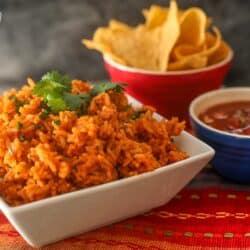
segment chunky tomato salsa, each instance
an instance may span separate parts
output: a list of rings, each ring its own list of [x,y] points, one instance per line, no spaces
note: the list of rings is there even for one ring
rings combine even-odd
[[[212,127],[224,131],[244,135],[250,135],[250,101],[236,101],[238,102],[233,102],[220,104],[213,106],[204,112],[199,115],[199,119],[208,125]]]

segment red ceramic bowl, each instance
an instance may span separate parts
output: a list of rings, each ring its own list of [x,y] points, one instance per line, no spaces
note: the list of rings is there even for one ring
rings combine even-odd
[[[126,92],[146,105],[150,105],[156,108],[157,112],[168,118],[168,117],[177,116],[181,119],[188,121],[188,108],[191,101],[199,95],[210,90],[213,90],[221,87],[230,68],[233,56],[233,52],[230,52],[227,58],[216,64],[205,68],[194,70],[163,72],[149,71],[130,67],[119,64],[115,62],[107,56],[104,56],[104,61],[105,67],[110,77],[113,82],[120,82],[127,83]]]

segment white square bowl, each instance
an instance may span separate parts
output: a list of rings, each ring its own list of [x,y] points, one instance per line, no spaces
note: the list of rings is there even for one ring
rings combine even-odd
[[[182,132],[182,134],[174,139],[177,146],[182,150],[187,152],[190,156],[189,158],[163,167],[150,172],[100,185],[46,199],[15,207],[9,206],[4,200],[0,198],[0,208],[11,223],[27,242],[32,246],[39,247],[76,235],[143,213],[166,203],[182,189],[208,162],[214,156],[214,151],[212,148],[186,132]]]

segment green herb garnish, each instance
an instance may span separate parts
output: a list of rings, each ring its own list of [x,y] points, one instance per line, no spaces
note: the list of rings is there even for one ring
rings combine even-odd
[[[67,107],[67,109],[73,111],[77,111],[81,106],[81,105],[85,103],[85,104],[90,102],[92,97],[90,93],[76,94],[76,95],[69,93],[64,93],[63,97],[66,103]]]
[[[61,123],[62,122],[58,119],[56,120],[55,120],[52,122],[56,125],[60,125]]]
[[[94,96],[107,91],[110,90],[114,90],[115,92],[122,93],[124,90],[124,84],[120,83],[116,83],[116,84],[108,82],[104,82],[106,83],[101,83],[93,85],[92,91],[91,91]]]
[[[47,109],[43,108],[41,114],[40,113],[39,117],[41,120],[45,120],[48,116],[50,113],[50,109],[49,108]]]
[[[17,122],[17,129],[20,130],[23,126],[24,125],[20,122]]]
[[[106,83],[94,84],[90,92],[81,94],[71,94],[71,81],[68,76],[64,76],[56,71],[52,71],[44,75],[41,79],[36,85],[33,90],[33,94],[43,97],[42,108],[43,106],[42,112],[39,117],[45,120],[50,113],[57,114],[58,112],[67,110],[74,111],[79,115],[86,113],[88,106],[92,99],[92,98],[101,93],[111,90],[115,91],[119,93],[123,92],[124,88],[124,84],[116,84],[108,82]]]
[[[8,99],[14,101],[15,107],[17,112],[19,112],[19,108],[28,103],[26,102],[28,101],[23,101],[18,99],[15,95],[12,95],[8,97]]]
[[[137,112],[136,110],[130,118],[130,120],[135,120],[139,118],[140,118],[141,114],[147,113],[146,112],[146,110],[138,110]]]
[[[58,72],[57,71],[47,72],[44,76],[43,75],[41,81],[48,82],[53,85],[54,84],[59,86],[63,88],[68,90],[69,92],[71,89],[71,82],[70,78],[66,75],[62,75]]]
[[[64,76],[60,75],[57,71],[53,71],[44,75],[41,79],[36,85],[33,90],[33,94],[43,97],[43,101],[42,105],[46,104],[47,106],[47,114],[52,113],[58,113],[58,112],[66,109],[66,103],[64,99],[63,98],[63,94],[66,92],[70,92],[71,90],[71,83],[70,79],[66,76]],[[46,118],[44,114],[43,113],[42,111],[42,115],[41,119]]]

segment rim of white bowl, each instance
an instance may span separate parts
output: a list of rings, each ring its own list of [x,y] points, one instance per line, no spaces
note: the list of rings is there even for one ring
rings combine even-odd
[[[228,55],[225,59],[220,62],[207,67],[202,68],[198,69],[187,70],[173,71],[162,72],[151,70],[146,70],[138,68],[136,68],[120,64],[114,61],[109,55],[105,54],[103,56],[104,61],[105,61],[114,67],[122,71],[125,71],[133,73],[157,75],[181,75],[199,73],[209,71],[222,66],[226,64],[232,60],[234,56],[234,53],[232,49],[230,49],[230,51]]]
[[[250,139],[250,135],[243,135],[231,133],[224,131],[216,129],[212,127],[201,121],[195,113],[194,110],[195,106],[198,105],[201,100],[205,98],[208,98],[214,95],[214,94],[230,92],[237,91],[250,91],[250,87],[246,87],[242,86],[240,87],[231,87],[214,90],[207,92],[201,95],[200,95],[194,99],[193,100],[190,104],[189,109],[189,114],[192,119],[201,126],[206,128],[207,129],[219,134],[224,135],[235,138],[242,139]],[[224,103],[226,102],[221,102]]]

